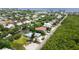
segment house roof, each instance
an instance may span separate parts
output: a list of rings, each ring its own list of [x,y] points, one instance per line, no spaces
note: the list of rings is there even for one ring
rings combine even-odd
[[[45,27],[38,27],[34,29],[37,30],[43,30],[41,31],[48,29]]]
[[[26,32],[25,36],[31,37],[33,33],[31,32],[27,33]]]
[[[50,23],[44,23],[44,26],[47,27],[51,27],[53,25]]]
[[[17,25],[22,25],[22,23],[20,22],[18,22]]]
[[[23,22],[24,24],[27,23],[31,23],[31,21],[27,20]]]
[[[42,33],[35,33],[34,36],[39,37],[41,34]]]
[[[59,20],[62,16],[63,15],[58,15],[57,17]]]
[[[14,24],[8,24],[8,25],[4,27],[6,28],[10,28],[15,27]]]

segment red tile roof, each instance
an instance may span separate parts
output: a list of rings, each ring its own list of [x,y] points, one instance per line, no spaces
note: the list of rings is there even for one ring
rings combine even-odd
[[[45,27],[38,27],[34,29],[37,30],[43,30],[41,31],[48,29]]]

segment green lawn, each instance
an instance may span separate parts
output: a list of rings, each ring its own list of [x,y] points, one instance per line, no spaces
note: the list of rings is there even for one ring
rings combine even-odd
[[[61,26],[57,29],[53,36],[49,37],[51,38],[49,39],[48,40],[42,49],[43,50],[78,50],[79,48],[79,16],[73,15],[69,16],[68,15],[67,19],[65,19]]]

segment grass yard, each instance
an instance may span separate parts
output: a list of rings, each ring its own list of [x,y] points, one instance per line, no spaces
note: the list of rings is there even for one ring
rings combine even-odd
[[[66,18],[68,19],[65,19],[61,26],[57,29],[53,36],[50,37],[42,49],[43,50],[78,50],[79,48],[79,16],[75,15],[70,15]]]

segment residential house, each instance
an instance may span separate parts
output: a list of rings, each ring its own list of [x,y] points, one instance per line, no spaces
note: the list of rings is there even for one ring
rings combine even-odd
[[[5,25],[6,23],[2,20],[0,20],[0,24],[1,24]]]
[[[13,21],[8,19],[4,19],[6,20],[4,21],[6,24],[10,24],[14,22]]]
[[[36,14],[48,14],[48,12],[44,11],[39,12],[41,11],[37,12],[34,13]]]
[[[17,25],[19,25],[19,26],[23,24],[22,22],[18,22]]]
[[[25,17],[26,19],[30,19],[30,17],[28,16]]]
[[[55,16],[58,16],[60,14],[56,13],[55,12]]]
[[[13,35],[12,34],[9,34],[5,37],[9,37]]]
[[[35,14],[31,17],[36,18],[38,16]]]
[[[3,27],[7,28],[14,28],[16,26],[13,24],[9,24]]]
[[[35,33],[34,36],[37,37],[41,36],[41,33]]]
[[[45,17],[45,15],[41,15],[41,17]]]
[[[38,30],[45,31],[47,28],[43,26],[41,27],[36,27],[35,30]]]
[[[61,19],[62,17],[62,15],[58,15],[57,18],[57,19]]]
[[[30,38],[32,37],[33,33],[31,32],[27,33],[24,35]]]
[[[17,23],[17,20],[13,21],[16,23]]]
[[[39,31],[43,31],[45,35],[46,33],[47,35],[47,27],[41,26],[43,27],[36,27],[35,30]],[[42,34],[42,33],[41,32],[41,34]]]
[[[53,25],[49,22],[50,23],[44,23],[43,27],[44,26],[48,28],[51,28],[52,26]]]
[[[31,20],[27,20],[23,22],[23,24],[30,23],[31,23]]]

